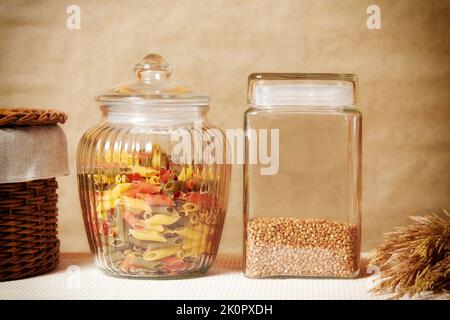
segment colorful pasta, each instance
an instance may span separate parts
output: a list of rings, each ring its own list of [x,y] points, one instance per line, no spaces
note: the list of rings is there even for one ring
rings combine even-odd
[[[143,240],[161,242],[165,242],[167,241],[165,237],[160,233],[155,231],[146,230],[142,231],[138,230],[130,230],[130,234],[136,239],[139,240]]]
[[[149,269],[151,270],[155,268],[160,268],[165,266],[165,263],[164,263],[160,261],[152,261],[146,260],[141,257],[133,257],[131,260],[130,265],[136,269],[142,268],[145,269]]]
[[[122,202],[126,208],[130,208],[135,210],[139,210],[148,212],[152,212],[152,211],[151,207],[147,204],[147,202],[141,199],[134,198],[126,196],[122,196],[121,199],[124,202]]]
[[[110,238],[109,241],[110,246],[114,247],[116,248],[121,247],[125,245],[125,241],[123,239],[119,238]]]
[[[181,248],[177,246],[172,246],[174,247],[169,247],[153,250],[146,251],[143,255],[143,259],[149,261],[154,261],[177,254],[181,249]]]
[[[191,249],[195,247],[198,247],[202,245],[202,243],[205,243],[206,237],[204,237],[194,241],[187,241],[183,243],[182,248],[182,249],[187,250]]]
[[[151,225],[170,225],[176,222],[180,217],[176,215],[156,214],[145,220],[145,224],[148,226]]]
[[[199,206],[196,205],[196,204],[189,202],[188,202],[184,204],[183,205],[182,207],[184,212],[194,212],[199,210]]]
[[[202,236],[202,232],[199,231],[192,228],[184,227],[182,227],[175,230],[174,229],[174,233],[185,237],[192,240],[200,239]]]
[[[174,165],[159,146],[153,144],[151,154],[131,154],[126,152],[105,154],[103,161],[117,160],[118,166],[91,176],[95,185],[94,207],[98,217],[98,233],[102,234],[101,245],[104,249],[102,259],[110,268],[120,273],[140,275],[155,274],[168,275],[181,272],[191,272],[194,265],[198,265],[208,252],[208,244],[217,242],[219,234],[213,226],[218,220],[212,218],[224,213],[224,209],[215,198],[211,191],[214,187],[215,179],[210,170],[204,166],[184,165]]]

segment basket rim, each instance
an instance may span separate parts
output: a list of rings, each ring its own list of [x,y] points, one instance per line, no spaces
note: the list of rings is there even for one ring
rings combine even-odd
[[[61,111],[54,109],[29,108],[19,107],[14,107],[10,108],[4,107],[0,107],[0,127],[20,127],[35,126],[56,125],[59,123],[64,124],[67,119],[67,114]]]

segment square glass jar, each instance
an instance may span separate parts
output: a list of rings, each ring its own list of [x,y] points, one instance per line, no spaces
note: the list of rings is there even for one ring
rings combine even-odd
[[[249,75],[248,101],[250,106],[245,115],[246,141],[246,163],[244,167],[244,270],[246,276],[253,278],[274,277],[326,277],[349,278],[358,276],[360,263],[361,222],[361,114],[357,107],[357,78],[352,74],[272,74],[266,73]],[[270,154],[271,163],[269,168],[263,150]]]

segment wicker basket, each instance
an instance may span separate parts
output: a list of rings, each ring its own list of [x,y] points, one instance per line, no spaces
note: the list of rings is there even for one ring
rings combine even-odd
[[[54,177],[49,179],[37,180],[24,182],[0,184],[0,281],[24,278],[44,273],[53,269],[57,266],[59,258],[59,241],[57,237],[57,183]],[[0,114],[0,127],[10,127],[44,125],[52,125],[65,122],[67,117],[64,113],[50,110],[24,109],[1,109]]]

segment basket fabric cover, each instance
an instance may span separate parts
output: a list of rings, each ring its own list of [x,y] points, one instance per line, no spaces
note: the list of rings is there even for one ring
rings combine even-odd
[[[22,182],[40,179],[46,179],[65,175],[69,173],[68,165],[67,146],[66,138],[62,129],[55,124],[50,126],[40,126],[13,128],[0,128],[0,183],[5,183]]]
[[[57,237],[57,183],[55,177],[68,174],[67,142],[63,130],[55,123],[50,125],[38,119],[33,123],[23,125],[17,121],[21,126],[0,125],[0,281],[18,279],[37,275],[52,270],[57,266],[59,258],[59,241]],[[34,116],[37,112],[31,111],[24,116],[30,115]]]

